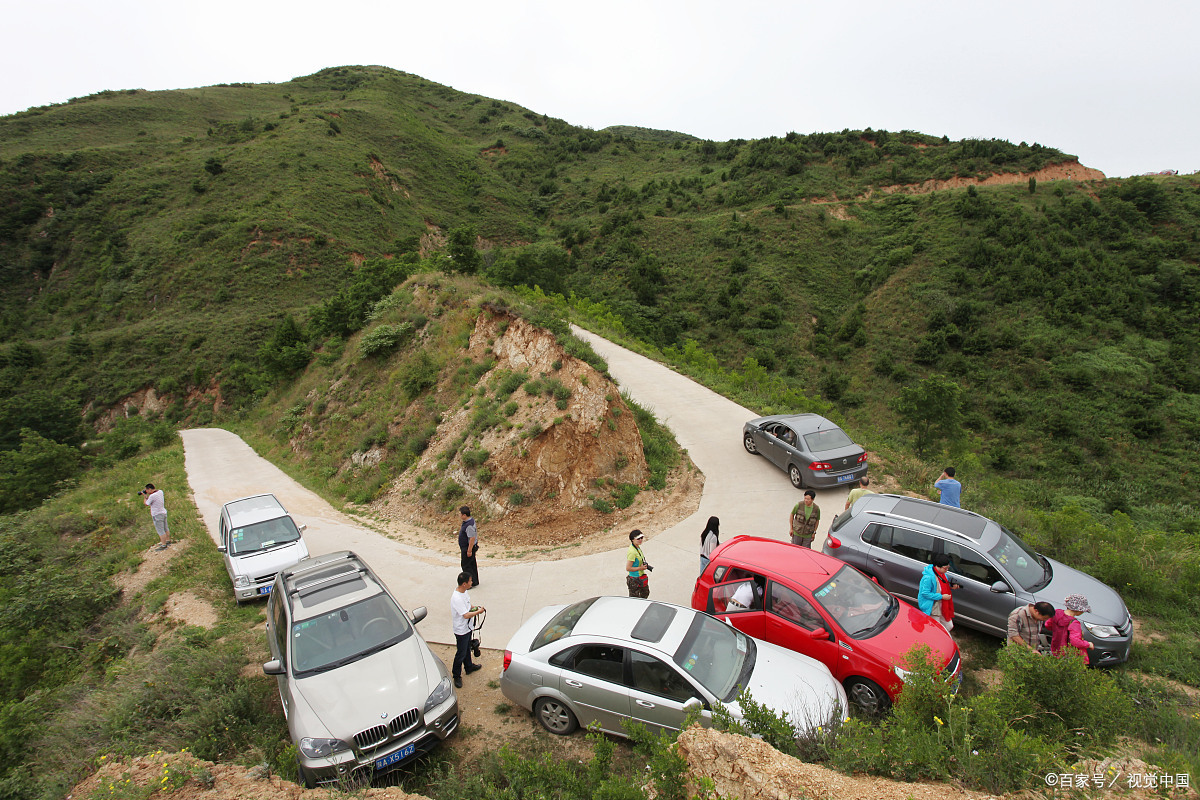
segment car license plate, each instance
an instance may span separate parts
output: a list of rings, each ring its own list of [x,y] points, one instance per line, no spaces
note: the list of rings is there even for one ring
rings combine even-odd
[[[856,480],[856,477],[853,473],[851,474],[844,475],[837,478],[837,483],[843,483],[850,482]]]
[[[270,594],[272,588],[273,587],[269,585],[264,587],[260,587],[257,592],[259,595],[263,595]]]
[[[389,755],[375,761],[375,770],[383,769],[402,760],[415,752],[416,743],[414,742]]]

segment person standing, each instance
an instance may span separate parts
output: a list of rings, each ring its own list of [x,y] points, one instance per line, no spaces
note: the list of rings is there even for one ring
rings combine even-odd
[[[847,499],[844,510],[849,510],[855,501],[865,495],[875,493],[867,488],[870,484],[870,480],[868,476],[863,476],[859,482],[859,486],[848,493]]]
[[[701,535],[701,549],[700,560],[702,572],[706,569],[710,561],[711,554],[719,544],[719,518],[712,515],[709,519],[705,528]]]
[[[1055,615],[1055,608],[1050,603],[1042,601],[1033,604],[1029,604],[1016,608],[1009,615],[1007,625],[1007,642],[1013,644],[1026,647],[1040,654],[1040,637],[1043,623]]]
[[[946,467],[933,486],[939,491],[939,502],[956,508],[960,507],[961,483],[955,479],[955,467]]]
[[[1080,594],[1070,594],[1064,600],[1065,609],[1058,609],[1046,624],[1051,634],[1051,654],[1060,656],[1069,646],[1079,650],[1086,663],[1090,663],[1090,650],[1094,649],[1094,644],[1083,638],[1081,624],[1077,617],[1082,613],[1091,612],[1090,605],[1086,597]]]
[[[645,538],[643,533],[635,528],[629,535],[630,545],[627,551],[627,586],[630,597],[648,598],[649,594],[647,572],[653,570],[652,566],[648,564],[641,549],[641,545]]]
[[[476,556],[478,545],[478,539],[476,523],[472,517],[468,506],[462,505],[460,509],[461,523],[458,538],[458,542],[460,549],[460,564],[462,571],[471,574],[473,586],[480,586]]]
[[[804,492],[803,500],[794,507],[790,516],[791,544],[811,548],[820,520],[820,508],[815,503],[815,491],[809,489]]]
[[[453,663],[452,672],[455,688],[462,688],[462,673],[470,674],[482,668],[471,659],[472,643],[472,629],[469,620],[486,610],[485,608],[472,606],[467,590],[472,586],[473,580],[470,574],[465,571],[458,574],[458,584],[451,598],[452,631],[455,637],[456,649]]]
[[[162,490],[157,490],[152,483],[147,483],[144,489],[138,493],[144,497],[143,504],[149,507],[153,524],[161,542],[154,548],[157,552],[164,550],[171,544],[167,519],[168,515],[165,506],[165,498]]]
[[[933,556],[932,563],[926,565],[920,581],[917,600],[920,610],[938,620],[948,632],[953,630],[954,605],[951,590],[959,588],[959,584],[950,582],[947,573],[950,557],[942,552]]]

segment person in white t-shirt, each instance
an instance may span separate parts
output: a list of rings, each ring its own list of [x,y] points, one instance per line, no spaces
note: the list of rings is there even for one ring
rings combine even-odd
[[[153,549],[162,551],[170,544],[164,495],[162,490],[156,490],[152,483],[148,483],[143,490],[138,493],[144,497],[144,504],[150,508],[153,523],[160,540],[160,544]]]
[[[451,598],[451,607],[452,629],[456,643],[456,650],[453,663],[452,674],[456,688],[463,688],[462,678],[463,670],[468,674],[483,668],[471,660],[471,639],[472,629],[469,620],[486,610],[483,606],[472,606],[467,590],[473,585],[472,575],[464,571],[457,576],[458,585]]]

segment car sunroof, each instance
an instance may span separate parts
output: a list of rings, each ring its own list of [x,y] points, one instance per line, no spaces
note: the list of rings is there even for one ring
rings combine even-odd
[[[632,630],[631,638],[649,642],[659,642],[662,638],[676,615],[677,609],[657,603],[651,603]]]

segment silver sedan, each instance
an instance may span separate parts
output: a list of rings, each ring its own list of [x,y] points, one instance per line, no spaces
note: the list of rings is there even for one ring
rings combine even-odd
[[[742,715],[736,699],[743,686],[757,702],[786,714],[799,731],[843,720],[848,706],[844,690],[824,665],[813,659],[749,637],[708,614],[683,607],[636,598],[599,596],[572,605],[544,607],[523,624],[506,647],[500,688],[507,699],[531,711],[547,731],[564,736],[592,723],[605,732],[627,737],[623,724],[627,720],[643,723],[652,733],[680,729],[689,711],[697,708],[702,724],[710,724],[713,706],[721,702],[738,718]]]

